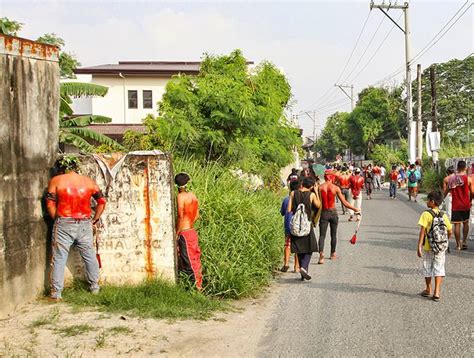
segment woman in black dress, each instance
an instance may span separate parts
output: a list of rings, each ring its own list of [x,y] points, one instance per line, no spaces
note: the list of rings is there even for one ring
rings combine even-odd
[[[291,252],[298,254],[298,258],[300,265],[301,280],[309,280],[312,278],[308,273],[309,264],[313,252],[318,252],[318,246],[314,230],[313,218],[320,207],[321,203],[318,191],[313,192],[312,190],[315,185],[315,179],[311,177],[303,177],[301,189],[291,192],[288,208],[288,212],[295,213],[297,208],[300,203],[304,203],[306,213],[310,222],[311,220],[311,229],[309,235],[298,237],[291,235]]]

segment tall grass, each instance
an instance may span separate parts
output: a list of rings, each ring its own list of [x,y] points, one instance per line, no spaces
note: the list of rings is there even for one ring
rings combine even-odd
[[[175,172],[186,171],[191,177],[191,190],[195,192],[200,202],[200,218],[196,224],[202,253],[202,260],[204,279],[204,293],[208,295],[230,298],[237,298],[255,294],[272,279],[272,273],[279,261],[282,251],[282,221],[279,211],[281,196],[269,190],[264,190],[253,193],[245,192],[242,182],[231,174],[228,169],[215,163],[201,166],[197,161],[178,159],[174,161]]]

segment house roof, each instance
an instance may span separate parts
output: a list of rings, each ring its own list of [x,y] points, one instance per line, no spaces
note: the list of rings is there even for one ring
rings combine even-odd
[[[77,68],[74,72],[77,74],[117,74],[121,73],[124,75],[138,75],[142,74],[153,75],[171,75],[180,73],[191,74],[196,74],[199,72],[200,62],[166,62],[144,61],[121,61],[117,64],[109,64],[87,67]]]
[[[139,75],[145,74],[148,75],[172,75],[180,73],[187,74],[198,74],[200,68],[201,62],[187,62],[169,61],[171,62],[163,61],[119,61],[119,64],[109,64],[87,67],[77,68],[74,72],[77,74],[100,74],[104,75],[108,74]],[[248,64],[253,64],[253,62],[248,62]]]

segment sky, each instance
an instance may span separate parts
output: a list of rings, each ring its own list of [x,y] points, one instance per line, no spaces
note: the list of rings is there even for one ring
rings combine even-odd
[[[404,34],[378,9],[370,10],[370,0],[334,1],[217,1],[213,2],[193,1],[112,1],[106,0],[86,1],[44,1],[0,0],[0,15],[25,24],[19,36],[34,39],[45,33],[55,33],[66,41],[66,51],[73,52],[84,66],[116,63],[122,60],[199,61],[204,53],[220,55],[229,53],[234,49],[240,48],[248,60],[256,62],[267,60],[273,63],[285,73],[292,88],[293,98],[288,113],[296,114],[305,136],[312,136],[314,122],[317,132],[321,130],[327,117],[337,111],[350,111],[351,102],[335,84],[354,85],[354,96],[367,86],[377,84],[391,85],[403,81],[405,56]],[[437,62],[444,62],[454,58],[462,59],[473,53],[473,7],[465,0],[428,1],[414,0],[409,4],[409,17],[411,53],[415,57],[448,24],[445,30],[467,9],[464,14],[433,47],[415,59],[411,77],[416,77],[416,64],[420,63],[424,69]],[[390,9],[388,14],[404,28],[402,10]],[[395,76],[378,82],[399,71]],[[381,4],[383,0],[376,0],[375,4]],[[452,18],[459,9],[458,15]]]

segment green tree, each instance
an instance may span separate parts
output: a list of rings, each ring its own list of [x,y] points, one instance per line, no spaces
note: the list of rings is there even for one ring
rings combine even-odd
[[[0,33],[3,34],[12,36],[16,36],[23,26],[23,23],[20,23],[16,21],[10,19],[6,17],[2,17],[1,19],[0,17]]]
[[[247,61],[238,49],[227,56],[219,56],[205,55],[198,76],[177,75],[168,82],[165,93],[159,105],[159,116],[155,117],[149,116],[143,121],[147,129],[147,134],[129,133],[125,135],[126,143],[134,148],[150,149],[158,148],[173,152],[179,155],[192,154],[196,159],[220,160],[227,164],[235,164],[246,170],[261,170],[267,166],[283,167],[292,161],[292,149],[301,143],[298,130],[290,126],[283,113],[291,97],[291,89],[284,75],[271,63],[263,62],[252,71],[248,70]]]
[[[66,52],[62,50],[65,45],[65,40],[52,33],[48,33],[38,38],[37,41],[43,43],[56,46],[59,48],[59,58],[60,76],[63,78],[67,78],[71,79],[76,77],[74,73],[74,70],[81,65],[75,56],[71,53]]]
[[[359,95],[359,99],[355,108],[350,114],[346,122],[347,140],[351,150],[357,154],[370,154],[375,145],[382,143],[389,139],[400,139],[406,131],[406,126],[400,111],[402,105],[401,92],[398,88],[393,89],[370,87],[363,90]]]
[[[59,123],[59,142],[77,147],[83,151],[88,153],[94,151],[94,147],[89,141],[93,141],[99,144],[107,145],[116,150],[125,150],[122,146],[112,139],[102,134],[96,132],[86,127],[91,124],[96,123],[107,123],[111,122],[111,118],[98,115],[92,115],[73,117],[73,111],[71,107],[73,97],[105,96],[109,88],[91,83],[69,82],[65,82],[60,84],[60,100]]]
[[[314,147],[316,151],[318,151],[325,160],[334,160],[337,154],[342,154],[348,148],[347,137],[347,121],[350,113],[342,112],[336,112],[327,119],[325,126],[320,136],[317,140]]]
[[[474,133],[474,122],[472,118],[472,113],[474,113],[474,56],[470,56],[462,60],[454,59],[444,63],[436,64],[432,64],[435,70],[436,78],[436,87],[438,107],[437,120],[438,118],[438,126],[443,139],[454,138],[460,142],[467,143]],[[431,119],[431,92],[430,69],[429,67],[422,72],[422,110],[424,123]],[[415,79],[412,84],[415,102],[417,102],[417,82]]]

